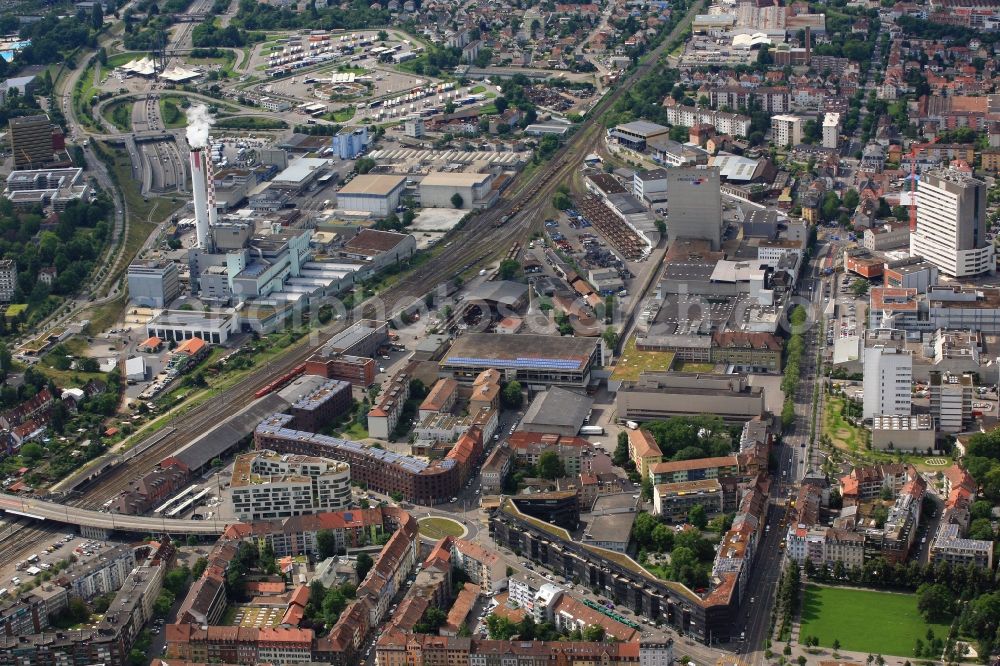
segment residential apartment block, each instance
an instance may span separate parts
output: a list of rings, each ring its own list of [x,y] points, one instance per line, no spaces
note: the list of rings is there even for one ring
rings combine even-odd
[[[688,513],[694,506],[701,505],[709,515],[720,513],[724,510],[724,494],[722,486],[717,479],[701,479],[703,480],[687,481],[654,485],[653,490],[654,513],[670,521],[677,523],[686,521]]]
[[[654,485],[675,483],[727,477],[736,478],[740,476],[740,470],[737,456],[724,456],[678,461],[672,461],[655,463],[649,466],[649,475]]]
[[[502,589],[506,584],[506,564],[497,554],[484,548],[476,543],[462,539],[455,539],[452,545],[452,562],[454,566],[464,571],[471,581],[479,585],[484,595],[491,595]]]
[[[662,462],[662,453],[652,434],[645,429],[627,430],[628,442],[628,450],[629,458],[633,463],[642,478],[648,476],[650,464]]]
[[[673,99],[668,97],[664,104],[666,109],[667,120],[672,125],[679,125],[687,127],[693,127],[698,124],[714,126],[718,133],[740,137],[746,137],[750,134],[751,118],[747,116],[708,109],[677,104]]]
[[[992,570],[994,545],[992,541],[962,538],[959,524],[946,524],[941,526],[930,548],[930,558],[932,563],[946,562],[953,567],[964,567],[970,565],[983,569]]]
[[[384,440],[389,438],[395,428],[406,401],[409,397],[409,386],[411,378],[404,370],[395,375],[379,394],[377,402],[368,413],[368,432],[371,437]]]
[[[273,519],[346,509],[351,505],[350,467],[347,463],[309,456],[278,454],[271,451],[259,451],[238,456],[235,462],[229,492],[237,520],[248,522]]]

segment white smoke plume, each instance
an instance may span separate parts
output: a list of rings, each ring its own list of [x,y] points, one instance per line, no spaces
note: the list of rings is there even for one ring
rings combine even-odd
[[[213,121],[208,109],[205,105],[193,105],[186,111],[187,119],[186,135],[189,146],[193,149],[206,147],[208,145],[209,131]]]

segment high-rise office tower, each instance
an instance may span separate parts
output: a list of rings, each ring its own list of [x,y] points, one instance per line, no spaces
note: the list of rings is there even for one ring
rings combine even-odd
[[[877,415],[910,416],[912,407],[912,353],[904,347],[905,337],[902,331],[883,329],[867,332],[863,357],[863,409],[862,418],[869,419]]]
[[[722,232],[722,214],[720,172],[717,167],[700,168],[696,167],[672,167],[667,169],[667,187],[668,209],[667,223],[669,237],[673,239],[682,238],[709,240],[713,251],[720,249]]]
[[[986,186],[984,182],[959,171],[951,169],[940,169],[927,172],[921,176],[918,188],[916,230],[912,233],[910,245],[911,255],[923,257],[938,267],[942,273],[955,277],[967,277],[993,271],[996,267],[993,245],[986,235],[988,226],[986,215]]]
[[[25,116],[12,118],[9,123],[11,148],[14,159],[15,169],[31,169],[50,161],[53,155],[52,128],[48,115],[41,115]]]

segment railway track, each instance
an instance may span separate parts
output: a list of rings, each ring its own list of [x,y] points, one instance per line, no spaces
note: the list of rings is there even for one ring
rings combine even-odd
[[[656,67],[665,48],[684,27],[683,20],[619,87],[605,95],[595,106],[565,146],[556,152],[548,167],[535,172],[529,181],[507,199],[503,199],[492,209],[471,218],[461,230],[454,232],[447,252],[413,270],[405,280],[400,281],[378,296],[389,305],[388,313],[395,314],[411,306],[440,284],[488,259],[500,255],[515,242],[524,243],[541,225],[556,189],[582,164],[583,158],[599,144],[603,131],[600,118],[632,85]],[[174,431],[152,444],[140,443],[145,449],[142,453],[110,469],[70,504],[85,508],[96,508],[126,489],[132,480],[151,469],[162,459],[209,428],[241,410],[253,401],[256,390],[305,361],[320,345],[300,342],[280,358],[251,373],[227,391],[177,416],[170,424]],[[25,526],[15,539],[0,537],[0,562],[35,548],[51,531]],[[345,328],[347,323],[363,317],[372,310],[373,298],[354,309],[353,315],[319,333],[323,340]],[[705,2],[701,0],[688,11],[689,19]]]

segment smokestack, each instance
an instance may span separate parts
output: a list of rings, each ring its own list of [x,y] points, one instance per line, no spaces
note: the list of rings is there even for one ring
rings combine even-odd
[[[206,251],[210,250],[209,235],[209,225],[207,199],[207,182],[206,165],[208,158],[203,147],[192,148],[189,156],[192,180],[193,203],[198,247]]]
[[[214,178],[214,166],[211,159],[206,159],[205,163],[206,167],[207,199],[207,207],[210,235],[217,224],[217,215],[215,191]],[[210,236],[209,240],[214,251],[214,237]]]

